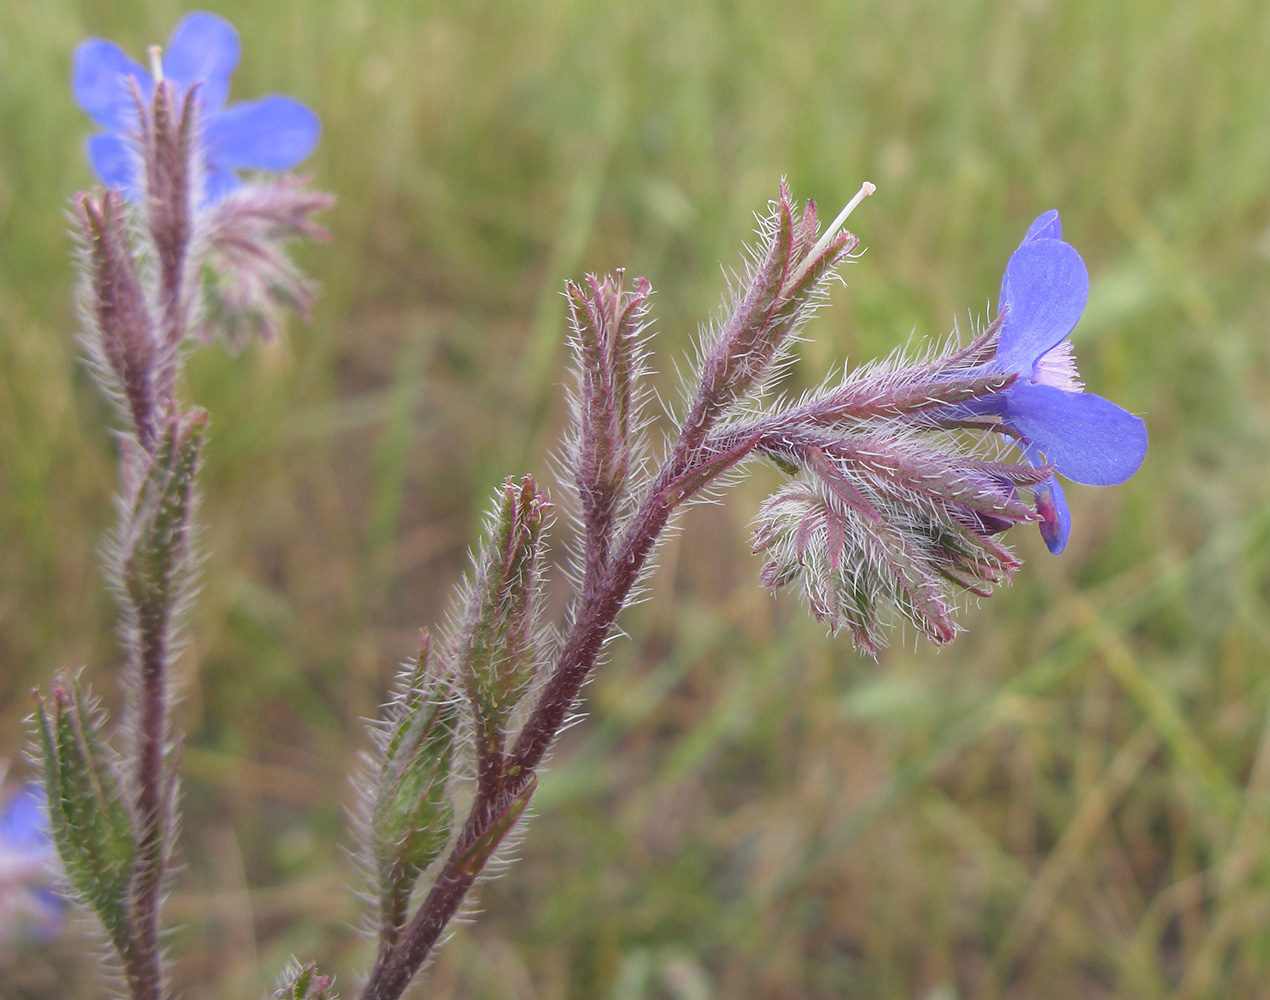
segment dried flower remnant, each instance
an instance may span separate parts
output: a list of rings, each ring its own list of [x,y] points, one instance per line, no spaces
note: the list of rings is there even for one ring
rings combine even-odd
[[[962,404],[967,413],[995,417],[1023,442],[1026,459],[1037,467],[1047,463],[1055,471],[1079,484],[1099,486],[1116,485],[1129,479],[1143,463],[1148,443],[1146,424],[1138,417],[1101,397],[1083,392],[1069,336],[1085,308],[1089,287],[1088,271],[1076,250],[1062,239],[1059,212],[1052,210],[1037,217],[1009,261],[1002,282],[1000,302],[1000,333],[995,356],[984,369],[1018,375],[1006,391]],[[1062,553],[1070,532],[1070,515],[1062,489],[1052,474],[1033,491],[1042,534],[1051,553]]]
[[[311,217],[335,203],[331,195],[309,190],[301,178],[285,177],[271,182],[239,186],[202,214],[206,249],[203,311],[198,324],[199,339],[206,342],[221,334],[232,349],[238,349],[252,333],[267,341],[277,338],[289,310],[307,321],[317,292],[314,284],[288,256],[289,242],[301,237],[326,242],[331,234]]]
[[[1047,474],[1030,466],[986,461],[948,439],[928,441],[914,427],[882,434],[832,428],[822,436],[803,436],[781,431],[766,438],[759,447],[799,473],[762,505],[756,523],[753,547],[767,558],[759,577],[770,589],[796,583],[814,616],[835,631],[846,626],[858,648],[876,655],[897,610],[935,644],[951,642],[958,630],[954,620],[959,595],[965,591],[989,597],[997,586],[1008,582],[1020,564],[993,536],[1036,515],[1016,497],[1015,488],[1034,486]]]
[[[767,587],[797,586],[815,617],[835,631],[846,626],[858,648],[875,655],[898,611],[935,644],[947,643],[956,635],[955,614],[959,597],[966,590],[985,597],[1010,579],[1020,564],[996,537],[1013,524],[1036,519],[1035,513],[1017,497],[1017,488],[1032,488],[1049,473],[1026,464],[1001,462],[982,439],[947,433],[930,414],[950,404],[1000,393],[1017,377],[1011,373],[983,373],[975,365],[991,354],[997,329],[991,327],[967,348],[950,348],[929,358],[907,363],[899,356],[849,372],[836,384],[827,384],[801,400],[727,431],[733,439],[759,432],[756,452],[774,461],[791,479],[761,506],[755,527],[754,549],[766,557],[759,577]]]
[[[214,203],[239,186],[238,170],[288,171],[308,157],[317,144],[321,124],[312,110],[291,97],[275,95],[227,106],[230,79],[239,62],[240,48],[237,32],[229,22],[214,14],[197,11],[180,21],[160,59],[156,54],[154,74],[126,54],[117,44],[103,39],[88,39],[75,50],[72,84],[76,101],[104,131],[88,138],[87,153],[93,169],[107,186],[118,187],[131,198],[138,198],[142,189],[138,157],[133,147],[139,126],[138,101],[148,102],[158,79],[173,81],[180,94],[197,93],[203,155],[203,203]]]

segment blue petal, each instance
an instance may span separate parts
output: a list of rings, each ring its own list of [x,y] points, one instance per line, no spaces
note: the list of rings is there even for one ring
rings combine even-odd
[[[1020,245],[1026,244],[1039,239],[1052,239],[1061,240],[1061,224],[1058,211],[1052,209],[1039,216],[1033,221]]]
[[[1069,334],[1078,321],[1087,301],[1089,285],[1088,273],[1077,251],[1069,244],[1053,239],[1037,239],[1019,246],[1010,259],[1002,282],[1001,303],[1005,315],[996,358],[1009,370],[1017,371],[1025,378],[1031,377],[1035,362]]]
[[[239,63],[240,45],[237,32],[229,22],[214,14],[200,12],[189,15],[177,25],[163,58],[164,74],[186,92],[197,82],[205,116],[218,113],[227,100],[231,76]]]
[[[138,164],[136,151],[127,141],[115,135],[102,133],[89,136],[86,145],[89,162],[105,186],[118,188],[129,198],[136,198],[140,192],[137,182]]]
[[[203,191],[201,205],[208,205],[216,203],[241,185],[239,178],[231,171],[217,170],[209,168],[203,179]]]
[[[0,843],[19,850],[42,849],[49,846],[47,817],[44,804],[45,796],[43,789],[36,784],[28,784],[17,793],[0,816]]]
[[[1121,483],[1134,474],[1144,460],[1147,448],[1147,429],[1142,420],[1103,398],[1091,394],[1068,392],[1046,385],[1019,382],[1006,391],[1007,403],[1005,421],[1035,447],[1065,477],[1086,485],[1103,486]]]
[[[136,108],[128,78],[135,77],[142,96],[147,99],[153,90],[153,81],[150,74],[115,43],[101,39],[88,39],[76,48],[73,59],[72,90],[76,102],[100,126],[110,131],[121,132],[135,127],[137,119]]]
[[[208,162],[217,169],[254,169],[276,171],[289,169],[305,159],[315,148],[320,134],[320,121],[312,110],[290,97],[275,95],[254,101],[237,104],[207,122],[204,136]]]
[[[1055,477],[1053,476],[1035,488],[1034,495],[1037,511],[1041,518],[1039,525],[1043,539],[1052,554],[1058,555],[1064,550],[1070,534],[1071,524],[1071,515],[1062,489]]]

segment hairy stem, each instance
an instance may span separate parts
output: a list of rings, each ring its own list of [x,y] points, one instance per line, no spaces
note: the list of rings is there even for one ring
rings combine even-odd
[[[161,956],[159,944],[160,897],[165,859],[164,840],[165,790],[163,759],[166,739],[168,630],[169,620],[165,611],[141,609],[141,657],[136,775],[137,787],[136,811],[139,823],[138,849],[132,892],[129,948],[122,956],[134,1000],[158,1000],[161,996]]]
[[[685,498],[674,486],[685,477],[686,456],[699,445],[703,423],[708,431],[708,419],[695,427],[689,442],[682,436],[605,566],[588,566],[588,576],[595,571],[596,586],[583,588],[583,602],[553,670],[535,708],[508,757],[500,788],[492,793],[480,787],[463,830],[435,884],[394,947],[382,948],[362,995],[362,1000],[397,1000],[433,950],[443,930],[458,911],[481,869],[463,861],[506,808],[533,782],[536,770],[564,725],[628,597],[677,504]]]
[[[762,438],[762,427],[716,448],[708,436],[723,417],[760,382],[796,328],[817,282],[855,248],[855,236],[830,232],[805,256],[815,221],[811,211],[798,227],[783,187],[781,205],[767,251],[757,265],[751,283],[703,359],[697,391],[670,454],[620,538],[615,538],[611,511],[592,504],[594,477],[583,476],[580,485],[584,509],[584,574],[573,623],[535,707],[493,781],[483,760],[476,795],[463,831],[426,899],[392,946],[384,943],[361,1000],[397,1000],[426,960],[491,854],[490,838],[511,828],[504,820],[512,806],[532,795],[538,767],[563,728],[665,526],[677,506],[752,453]],[[602,367],[603,354],[586,334],[604,326],[591,312],[578,322],[585,366]],[[582,434],[594,434],[596,426],[605,426],[602,409],[582,413]],[[599,395],[584,392],[584,404],[596,404]],[[598,444],[582,453],[593,457],[602,450]],[[582,294],[579,309],[588,310]]]

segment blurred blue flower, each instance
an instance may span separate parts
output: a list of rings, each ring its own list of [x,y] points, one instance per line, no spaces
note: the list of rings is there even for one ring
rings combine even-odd
[[[237,32],[229,22],[214,14],[200,12],[188,15],[178,24],[161,61],[162,75],[184,93],[197,84],[205,169],[203,202],[215,202],[240,184],[236,170],[284,171],[303,161],[315,148],[321,127],[316,113],[291,97],[275,95],[226,107],[231,75],[239,62],[240,48]],[[72,86],[76,101],[104,131],[88,138],[87,153],[92,167],[106,185],[117,187],[135,199],[142,190],[137,159],[130,141],[137,129],[137,110],[130,80],[134,80],[143,99],[149,99],[156,85],[152,74],[114,43],[103,39],[88,39],[75,50]]]
[[[969,403],[974,412],[994,414],[1023,440],[1025,456],[1036,467],[1047,462],[1066,478],[1087,485],[1114,485],[1129,479],[1141,465],[1148,446],[1145,422],[1104,398],[1083,392],[1069,336],[1086,306],[1090,281],[1084,263],[1075,249],[1062,240],[1059,213],[1053,209],[1037,218],[1008,262],[1001,288],[1002,325],[994,368],[1018,374],[1018,379],[1004,392]],[[1034,494],[1043,537],[1052,553],[1063,552],[1070,532],[1070,515],[1062,488],[1052,475]]]
[[[39,938],[57,934],[62,924],[63,901],[53,890],[59,869],[55,849],[50,839],[43,787],[28,783],[19,789],[0,809],[0,946],[13,942],[23,931]]]

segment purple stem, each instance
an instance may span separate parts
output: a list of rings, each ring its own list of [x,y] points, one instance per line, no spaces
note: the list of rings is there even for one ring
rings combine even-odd
[[[129,941],[121,957],[134,1000],[161,1000],[163,990],[160,933],[161,894],[167,855],[165,756],[167,732],[167,685],[171,639],[171,605],[166,592],[156,600],[143,600],[135,607],[140,648],[137,739],[135,752],[137,848],[131,892]],[[146,219],[158,258],[160,321],[157,351],[152,355],[158,407],[175,412],[175,384],[180,345],[188,330],[184,283],[185,266],[192,225],[189,198],[190,161],[193,154],[194,101],[192,89],[181,104],[171,83],[159,83],[150,104],[143,137],[148,209]]]
[[[394,948],[382,950],[362,995],[362,1000],[397,1000],[430,953],[444,928],[455,915],[479,873],[459,863],[492,822],[527,785],[564,724],[628,596],[675,507],[672,485],[681,478],[687,452],[698,445],[705,429],[681,438],[611,558],[604,567],[595,567],[597,586],[583,588],[583,603],[558,660],[533,713],[522,730],[508,758],[502,789],[494,796],[480,789],[462,832],[434,886]]]
[[[136,805],[140,825],[132,904],[129,949],[122,957],[134,1000],[158,1000],[161,996],[161,957],[159,945],[160,894],[164,868],[164,787],[163,760],[166,732],[166,690],[169,617],[165,610],[140,609],[142,646],[139,733],[136,767],[138,790]]]
[[[494,792],[481,785],[461,834],[428,896],[392,948],[382,948],[360,1000],[398,1000],[458,910],[482,866],[465,862],[474,846],[534,778],[536,770],[562,728],[660,534],[676,506],[747,455],[758,444],[759,436],[731,443],[731,449],[722,453],[705,447],[710,430],[769,363],[780,338],[786,335],[793,321],[776,322],[790,302],[785,285],[791,266],[792,243],[774,241],[750,288],[704,362],[701,384],[673,449],[616,548],[592,536],[597,527],[588,522],[585,575],[578,614],[536,706],[508,756],[500,788]],[[856,238],[842,233],[818,253],[813,263],[827,269],[848,253]]]

